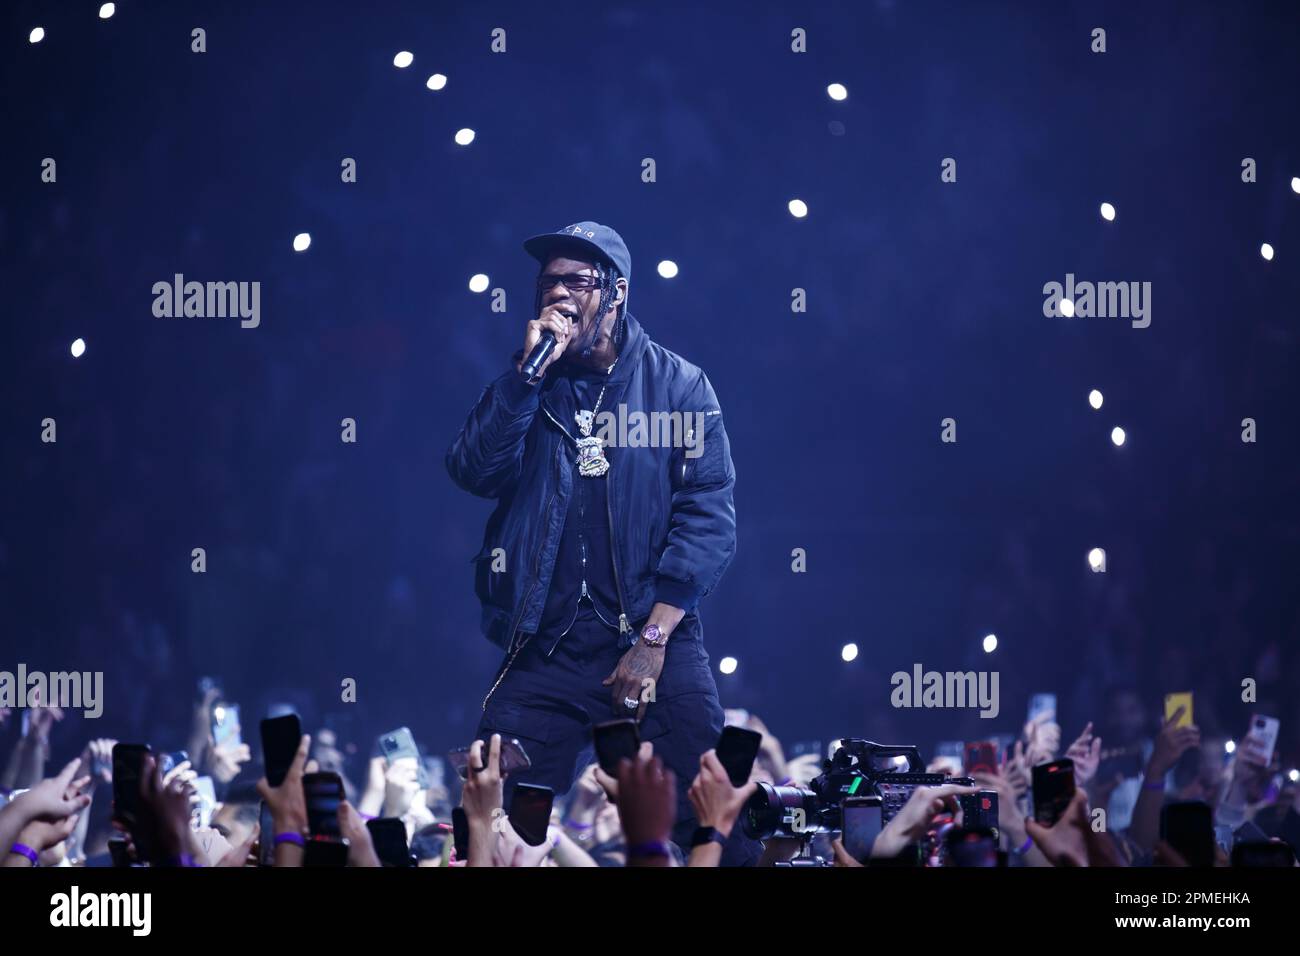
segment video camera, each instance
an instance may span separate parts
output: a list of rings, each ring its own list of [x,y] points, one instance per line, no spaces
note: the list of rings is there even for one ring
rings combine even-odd
[[[844,738],[830,758],[824,761],[822,773],[807,788],[759,783],[757,791],[746,803],[741,816],[742,828],[747,836],[761,840],[776,837],[809,838],[815,834],[843,829],[843,802],[851,797],[880,796],[882,827],[895,816],[917,787],[950,784],[974,786],[974,779],[941,773],[925,773],[918,747],[911,745],[884,745],[857,738]],[[963,814],[971,821],[979,817],[978,801],[962,797]]]

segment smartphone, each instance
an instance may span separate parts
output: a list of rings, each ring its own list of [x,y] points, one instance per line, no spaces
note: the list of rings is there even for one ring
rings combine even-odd
[[[997,790],[981,790],[973,794],[964,794],[957,798],[962,811],[963,827],[969,830],[982,829],[997,834],[999,825],[999,795]]]
[[[967,776],[977,773],[997,774],[999,762],[998,745],[994,740],[966,743],[964,753],[964,769]]]
[[[996,833],[986,827],[950,827],[945,836],[945,861],[947,865],[959,867],[996,867],[1000,865]]]
[[[1238,757],[1247,762],[1266,768],[1271,762],[1279,731],[1279,722],[1276,718],[1260,715],[1251,718],[1250,728],[1237,749]]]
[[[217,701],[212,708],[211,730],[214,745],[224,747],[234,747],[242,744],[239,717],[239,705]]]
[[[1238,843],[1231,849],[1231,865],[1235,867],[1281,867],[1290,868],[1296,864],[1296,854],[1286,842],[1267,840],[1264,841],[1247,841]]]
[[[1178,709],[1182,707],[1184,712],[1175,725],[1180,728],[1193,724],[1193,696],[1191,692],[1177,692],[1164,695],[1164,717],[1166,721],[1170,720]]]
[[[112,747],[113,818],[129,830],[133,829],[138,821],[141,808],[141,786],[144,757],[152,752],[147,744],[118,743]]]
[[[108,837],[107,844],[112,864],[114,868],[124,868],[132,866],[125,837],[120,836]]]
[[[260,723],[260,732],[263,756],[267,780],[270,786],[277,787],[282,784],[296,756],[302,737],[301,724],[298,714],[290,713],[281,716],[263,719]]]
[[[259,808],[259,866],[272,867],[274,863],[274,823],[272,813],[268,805],[263,800]]]
[[[637,723],[634,719],[619,719],[595,725],[593,729],[593,742],[599,766],[607,774],[616,779],[620,760],[626,757],[634,761],[639,749],[640,741]]]
[[[1212,867],[1215,863],[1215,837],[1212,808],[1201,800],[1166,803],[1161,810],[1160,837],[1192,867]]]
[[[1036,821],[1046,826],[1054,825],[1064,813],[1075,793],[1074,763],[1070,758],[1037,765],[1032,768],[1032,786],[1034,817]]]
[[[408,727],[403,726],[391,732],[382,735],[379,739],[381,749],[389,766],[401,758],[412,758],[417,762],[417,782],[420,789],[429,789],[430,781],[413,734]]]
[[[183,750],[163,753],[158,760],[160,770],[164,776],[172,771],[176,766],[189,760],[187,752]]]
[[[308,818],[308,831],[313,838],[341,839],[342,835],[338,815],[339,807],[345,796],[342,781],[338,774],[326,772],[305,774],[302,780]]]
[[[462,807],[454,807],[452,813],[453,845],[457,861],[469,861],[469,838],[467,816]]]
[[[376,854],[384,867],[410,867],[415,865],[407,840],[405,826],[401,819],[396,817],[370,819],[366,823]]]
[[[521,783],[515,786],[508,815],[512,827],[527,844],[536,847],[546,841],[554,797],[554,792],[550,787]]]
[[[726,770],[733,786],[740,787],[747,784],[762,740],[762,733],[727,724],[723,729],[716,747],[716,755]]]
[[[1045,715],[1047,720],[1056,721],[1057,699],[1055,693],[1038,693],[1031,697],[1027,713],[1027,721],[1031,722]]]
[[[842,805],[842,816],[843,846],[850,856],[860,862],[865,862],[869,856],[873,845],[882,828],[883,802],[881,796],[847,797]]]
[[[500,769],[502,776],[531,767],[531,762],[521,744],[516,738],[502,738],[500,752]],[[467,780],[470,748],[467,746],[448,752],[449,762],[463,780]],[[487,754],[487,740],[484,744],[484,760]]]
[[[205,775],[195,779],[194,784],[198,799],[197,814],[199,828],[206,828],[210,826],[212,814],[216,806],[215,788],[213,778]]]

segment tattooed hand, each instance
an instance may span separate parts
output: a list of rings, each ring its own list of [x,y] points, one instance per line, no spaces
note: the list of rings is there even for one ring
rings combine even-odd
[[[653,686],[658,680],[664,665],[666,647],[651,647],[639,641],[625,652],[616,668],[602,683],[611,687],[612,709],[616,717],[626,718],[634,716],[638,721],[643,717],[650,695],[645,689]],[[629,699],[638,702],[635,710],[626,704]]]

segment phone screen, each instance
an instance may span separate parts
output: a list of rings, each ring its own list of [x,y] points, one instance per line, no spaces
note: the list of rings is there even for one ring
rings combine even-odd
[[[1165,720],[1170,720],[1180,707],[1184,709],[1175,726],[1179,728],[1193,725],[1193,700],[1191,692],[1168,693],[1164,700],[1164,714]]]
[[[338,816],[339,807],[344,797],[344,789],[340,776],[334,773],[314,773],[303,776],[303,784],[308,820],[309,833],[314,837],[341,838],[341,831]]]
[[[113,817],[129,829],[133,828],[138,820],[140,808],[140,794],[144,757],[151,752],[149,746],[144,744],[116,743],[112,750]]]
[[[878,796],[877,797],[851,798],[845,801],[842,812],[843,834],[843,846],[852,857],[860,862],[864,862],[869,856],[873,845],[882,828],[882,799]]]
[[[1075,793],[1074,765],[1070,758],[1037,765],[1032,769],[1032,784],[1035,821],[1050,827],[1060,819]]]
[[[716,755],[726,770],[733,785],[737,787],[744,786],[749,780],[762,738],[761,733],[734,726],[724,726],[716,748]]]
[[[230,747],[241,745],[242,741],[239,718],[239,705],[219,702],[212,707],[212,735],[215,746]]]
[[[965,772],[969,775],[976,773],[983,773],[996,774],[998,770],[998,744],[990,740],[965,744]]]
[[[297,714],[286,714],[278,717],[262,719],[260,727],[263,755],[268,783],[273,787],[281,786],[296,755],[302,737],[300,720]]]
[[[412,867],[413,862],[407,841],[405,826],[400,818],[388,817],[368,820],[366,826],[369,831],[376,854],[384,867]]]
[[[453,807],[452,812],[453,844],[457,861],[468,861],[469,855],[469,840],[467,816],[462,807]]]
[[[546,840],[555,792],[549,787],[521,783],[515,787],[508,816],[511,825],[524,841],[532,846],[539,846]]]
[[[616,778],[620,759],[626,758],[635,760],[640,743],[636,721],[631,719],[621,719],[595,725],[593,729],[593,740],[599,766],[607,774]]]
[[[1212,867],[1215,862],[1215,839],[1212,811],[1208,804],[1198,801],[1168,803],[1161,810],[1161,838],[1192,867]]]

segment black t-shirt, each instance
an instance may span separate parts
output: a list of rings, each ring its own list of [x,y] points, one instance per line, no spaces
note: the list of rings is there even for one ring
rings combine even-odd
[[[620,606],[613,566],[607,494],[607,476],[585,477],[580,474],[575,460],[573,467],[573,488],[539,633],[550,638],[567,634],[581,609],[590,608],[608,628],[617,633]],[[577,410],[593,411],[608,374],[563,363],[548,370],[548,374],[556,372],[561,381],[556,388],[569,388],[574,396],[574,405]],[[575,438],[581,436],[576,421],[564,423]],[[614,468],[612,450],[606,446],[604,455]],[[601,411],[607,410],[606,402],[601,402]],[[593,436],[599,427],[593,424]]]

